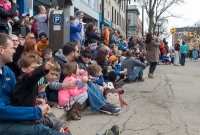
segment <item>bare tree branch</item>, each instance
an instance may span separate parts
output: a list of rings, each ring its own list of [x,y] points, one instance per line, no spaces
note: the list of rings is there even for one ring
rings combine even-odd
[[[140,0],[143,2],[141,2],[145,9],[149,19],[149,30],[147,31],[152,32],[152,29],[154,34],[156,27],[156,23],[159,22],[163,22],[161,21],[168,22],[167,18],[171,17],[180,18],[182,17],[179,15],[175,15],[171,13],[169,13],[169,9],[172,5],[176,5],[184,2],[186,0]],[[164,13],[168,13],[168,15],[163,16]]]

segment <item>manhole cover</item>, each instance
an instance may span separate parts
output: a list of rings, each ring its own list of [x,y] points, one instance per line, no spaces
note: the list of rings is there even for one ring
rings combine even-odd
[[[138,93],[153,93],[150,91],[141,91]]]

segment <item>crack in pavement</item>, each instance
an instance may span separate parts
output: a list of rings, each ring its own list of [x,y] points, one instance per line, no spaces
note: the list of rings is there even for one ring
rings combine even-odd
[[[188,126],[183,120],[182,121],[180,115],[178,115],[179,119],[179,121],[183,123],[183,125],[185,128],[185,133],[188,135],[189,135]]]
[[[137,107],[141,105],[139,105],[137,106],[136,106],[134,110],[132,115],[130,115],[126,121],[121,125],[123,126],[121,132],[122,134],[124,130],[126,125],[131,118],[136,114],[136,109],[139,108]],[[126,110],[126,112],[127,112],[127,111]]]
[[[167,77],[166,73],[164,73],[166,80],[167,84],[169,87],[171,91],[173,99],[175,99],[174,93],[172,87],[172,86],[169,82],[170,80],[171,79]]]

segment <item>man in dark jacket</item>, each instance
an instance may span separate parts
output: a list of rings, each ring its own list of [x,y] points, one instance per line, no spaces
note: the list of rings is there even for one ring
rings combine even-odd
[[[127,75],[128,80],[132,82],[137,81],[141,82],[144,81],[143,76],[143,71],[146,67],[146,65],[140,62],[135,60],[132,58],[132,54],[131,51],[127,51],[126,54],[127,58],[126,56],[126,59],[123,60],[121,67],[121,71],[122,71],[126,68],[127,68],[127,72],[128,76]]]
[[[7,25],[8,21],[8,17],[14,18],[12,17],[14,17],[18,6],[17,7],[16,0],[12,0],[11,3],[11,10],[10,11],[6,10],[3,6],[0,6],[0,33],[8,33],[8,23]]]
[[[55,53],[54,60],[58,62],[61,68],[61,70],[65,63],[72,61],[74,61],[79,55],[79,51],[76,43],[71,42],[67,42],[63,47],[64,48],[59,50]],[[61,73],[58,77],[56,81],[52,83],[51,82],[47,88],[47,97],[52,101],[57,102],[58,100],[58,90],[60,90],[64,88],[73,88],[77,85],[75,83],[67,82],[63,83],[65,76]]]

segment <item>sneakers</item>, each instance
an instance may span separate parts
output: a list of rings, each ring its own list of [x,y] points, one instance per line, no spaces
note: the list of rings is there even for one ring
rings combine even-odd
[[[118,115],[120,113],[120,109],[117,109],[113,106],[109,104],[105,104],[104,106],[100,108],[100,111],[106,113],[107,114]]]
[[[112,131],[114,135],[120,135],[120,131],[118,126],[117,125],[113,125],[110,130]]]
[[[104,135],[120,135],[120,131],[118,126],[116,125],[114,125],[110,128],[112,129],[107,129]]]
[[[120,110],[121,110],[121,107],[118,107],[113,105],[109,103],[105,103],[108,105],[115,108],[115,109]]]
[[[142,78],[138,78],[137,82],[143,82],[145,80]]]
[[[47,104],[51,107],[55,106],[54,105],[54,103],[49,101],[47,101],[46,104]]]
[[[104,135],[116,135],[109,129],[106,130]]]

